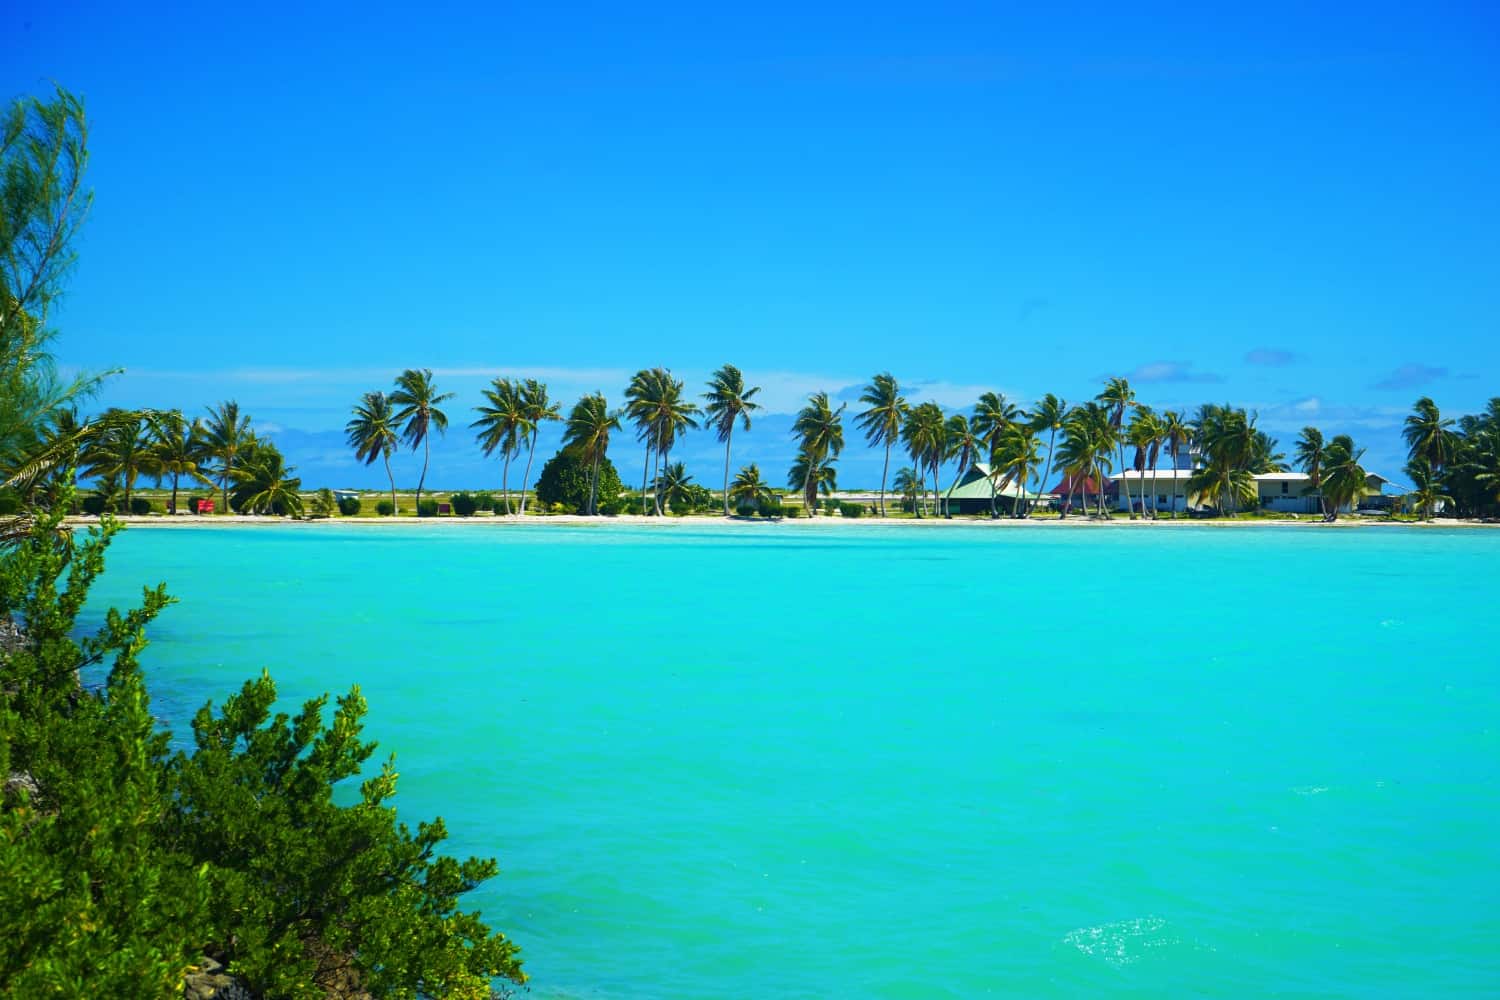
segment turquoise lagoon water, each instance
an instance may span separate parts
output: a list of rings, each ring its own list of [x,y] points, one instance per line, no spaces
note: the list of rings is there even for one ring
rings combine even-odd
[[[99,597],[121,603],[163,578],[181,601],[158,621],[146,659],[157,711],[175,722],[268,665],[289,700],[360,684],[371,702],[370,732],[399,757],[403,815],[447,817],[453,850],[498,856],[504,872],[472,900],[524,947],[534,997],[1409,996],[1500,992],[1500,532],[1185,528],[1158,530],[780,525],[719,530],[677,526],[341,528],[334,526],[129,532],[118,541]]]

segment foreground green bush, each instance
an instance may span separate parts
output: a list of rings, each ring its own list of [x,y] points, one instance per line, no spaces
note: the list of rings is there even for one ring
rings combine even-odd
[[[423,518],[438,517],[439,507],[437,500],[423,499],[417,505],[417,516]]]
[[[117,525],[110,518],[81,541],[60,530],[60,515],[46,515],[18,544],[0,554],[0,624],[23,621],[27,635],[0,643],[0,773],[9,776],[0,804],[0,996],[181,997],[185,972],[208,956],[265,999],[340,996],[490,998],[494,978],[524,981],[515,945],[458,908],[458,897],[495,873],[494,861],[442,857],[435,850],[446,835],[441,819],[408,830],[388,804],[397,787],[393,760],[360,784],[358,802],[340,807],[333,799],[333,786],[358,777],[376,748],[361,738],[365,703],[357,688],[339,699],[330,724],[323,721],[327,697],[310,700],[294,715],[273,711],[277,693],[268,675],[247,683],[218,709],[207,703],[192,720],[193,748],[169,753],[169,737],[153,718],[138,662],[146,625],[171,602],[162,585],[145,591],[140,609],[108,612],[98,633],[75,640],[79,615]],[[108,668],[100,686],[91,675],[100,665]]]
[[[461,517],[471,517],[479,507],[476,498],[467,492],[460,492],[450,496],[449,503],[454,514]]]
[[[391,501],[382,499],[376,503],[376,514],[383,517],[395,515],[395,506]]]
[[[351,516],[355,516],[360,513],[362,505],[359,497],[343,497],[338,500],[338,509],[340,514],[347,517]]]
[[[553,456],[542,468],[535,491],[536,498],[549,510],[561,505],[564,510],[571,508],[571,512],[586,510],[588,506],[592,465],[574,449],[564,449]],[[597,498],[600,513],[619,513],[619,497],[622,487],[617,471],[607,457],[599,463]]]

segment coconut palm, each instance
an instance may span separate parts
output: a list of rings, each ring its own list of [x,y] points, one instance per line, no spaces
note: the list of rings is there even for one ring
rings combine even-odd
[[[1161,441],[1161,424],[1152,407],[1137,403],[1124,436],[1134,450],[1130,471],[1134,471],[1141,477],[1141,516],[1155,519],[1156,489],[1155,466]],[[1149,505],[1146,490],[1146,473],[1149,469],[1152,473]]]
[[[393,421],[401,427],[402,436],[414,452],[419,445],[423,448],[424,460],[415,498],[418,512],[421,512],[421,501],[430,459],[430,445],[431,431],[435,429],[440,434],[445,432],[448,420],[440,405],[455,397],[453,393],[437,393],[431,369],[407,369],[395,379],[395,388],[388,398],[393,407],[398,407]]]
[[[705,411],[720,440],[725,446],[724,479],[724,513],[726,517],[730,515],[729,478],[732,433],[738,420],[747,432],[751,426],[750,414],[762,407],[752,400],[761,387],[746,388],[742,374],[735,366],[726,364],[711,376],[708,392],[703,397],[706,401]]]
[[[817,510],[818,494],[828,495],[836,489],[835,458],[828,454],[819,455],[814,453],[804,443],[789,471],[788,480],[789,487],[802,493],[805,508],[810,518]]]
[[[1126,471],[1124,449],[1127,439],[1123,432],[1124,417],[1127,410],[1135,405],[1135,394],[1127,379],[1120,377],[1112,377],[1107,380],[1105,388],[1095,399],[1105,405],[1109,413],[1109,422],[1113,432],[1112,438],[1119,451],[1118,457],[1122,474]],[[1121,486],[1125,492],[1127,509],[1131,519],[1135,519],[1135,511],[1129,488],[1129,478],[1122,475]]]
[[[946,515],[951,519],[951,495],[953,490],[974,461],[979,447],[979,442],[967,418],[960,413],[947,418],[946,427],[945,458],[954,461],[956,465],[955,475],[946,494],[944,503]]]
[[[520,392],[526,431],[529,435],[528,459],[523,479],[519,509],[520,517],[525,515],[527,494],[540,426],[547,421],[561,421],[560,404],[550,401],[547,385],[536,379],[528,378],[521,385]]]
[[[585,513],[590,515],[597,514],[597,493],[599,466],[607,451],[611,432],[621,428],[620,414],[609,410],[603,393],[596,393],[582,397],[573,408],[567,420],[564,445],[578,450],[591,464],[589,499]]]
[[[1184,414],[1180,411],[1163,411],[1160,423],[1161,439],[1171,456],[1173,476],[1173,485],[1171,517],[1176,520],[1177,513],[1178,459],[1179,453],[1189,447],[1192,439],[1192,425],[1186,421]],[[1187,497],[1186,485],[1183,488],[1185,504]]]
[[[383,460],[390,488],[393,516],[399,512],[393,474],[390,462],[391,455],[397,450],[399,438],[394,410],[389,397],[382,391],[365,392],[352,409],[351,418],[345,425],[346,443],[354,452],[357,460],[369,467],[378,459]]]
[[[522,440],[529,434],[530,427],[526,415],[526,409],[519,383],[505,377],[496,377],[490,386],[481,391],[486,403],[475,408],[480,417],[469,426],[478,431],[477,439],[486,457],[490,457],[498,450],[502,457],[502,495],[504,503],[504,511],[507,515],[512,511],[508,489],[508,471],[512,460],[519,452]]]
[[[664,391],[663,386],[669,379],[665,369],[659,367],[652,369],[642,369],[635,374],[626,390],[626,401],[625,414],[636,427],[637,438],[646,445],[641,492],[643,515],[647,513],[648,487],[655,448],[655,428],[660,399]]]
[[[1428,397],[1422,397],[1414,405],[1414,412],[1404,420],[1403,437],[1408,446],[1408,458],[1415,462],[1425,462],[1434,474],[1439,474],[1452,460],[1457,443],[1457,436],[1452,429],[1455,422],[1451,419],[1443,419],[1434,401]],[[1424,507],[1426,519],[1431,520],[1433,512],[1432,506]]]
[[[692,494],[690,489],[693,485],[693,476],[686,471],[684,462],[665,463],[653,488],[663,511],[676,509],[679,504],[684,505],[690,501]]]
[[[1083,509],[1087,514],[1089,503],[1088,489],[1091,482],[1097,485],[1098,516],[1107,516],[1104,509],[1105,494],[1102,477],[1113,468],[1110,457],[1115,447],[1115,437],[1108,410],[1092,400],[1070,410],[1064,421],[1065,438],[1058,455],[1064,470],[1074,485],[1081,484]]]
[[[219,463],[214,475],[221,486],[222,508],[227,512],[229,508],[228,490],[239,452],[253,436],[250,416],[241,414],[236,400],[229,400],[210,408],[203,436],[203,455]]]
[[[980,453],[992,456],[996,453],[1004,434],[1014,421],[1025,417],[1018,407],[1008,402],[1003,395],[993,392],[985,392],[980,397],[974,409],[971,425]],[[995,493],[992,489],[990,514],[993,519],[998,516]]]
[[[902,421],[907,410],[907,402],[901,394],[896,379],[888,372],[875,375],[862,391],[858,401],[867,407],[854,417],[856,424],[865,434],[867,443],[872,447],[883,447],[885,452],[880,493],[880,515],[886,517],[885,495],[892,446],[899,440]]]
[[[1005,484],[1013,483],[1018,487],[1019,497],[1012,507],[1012,515],[1017,518],[1029,518],[1031,506],[1029,484],[1041,462],[1040,442],[1032,425],[1025,423],[1014,423],[1007,430],[990,457],[992,481],[998,475]]]
[[[1407,463],[1405,471],[1412,484],[1412,489],[1408,496],[1409,503],[1414,504],[1425,520],[1431,521],[1438,503],[1453,503],[1453,498],[1444,493],[1445,486],[1440,480],[1439,473],[1426,457],[1412,459]]]
[[[199,470],[198,460],[202,452],[203,425],[199,419],[188,423],[181,410],[155,412],[151,424],[156,475],[163,477],[170,476],[172,482],[169,513],[177,513],[177,500],[180,478],[185,475],[195,482],[211,485],[211,479]]]
[[[847,405],[843,403],[835,410],[826,391],[811,394],[794,421],[793,433],[799,441],[799,454],[790,477],[794,481],[793,488],[801,489],[810,515],[815,508],[818,489],[830,490],[835,478],[831,466],[844,447],[842,416]]]
[[[1328,512],[1324,518],[1329,521],[1336,520],[1340,509],[1347,505],[1353,507],[1370,491],[1368,485],[1368,475],[1360,463],[1365,450],[1357,448],[1349,435],[1338,435],[1332,439],[1325,450],[1322,463],[1324,472],[1323,481],[1323,491],[1328,500]]]
[[[654,422],[655,450],[663,466],[669,464],[671,450],[680,434],[698,427],[697,415],[700,411],[699,407],[685,398],[685,382],[670,377],[669,372],[662,384]],[[664,499],[658,495],[655,499],[657,516],[664,514]]]
[[[1061,428],[1068,409],[1067,403],[1051,393],[1047,393],[1036,405],[1029,416],[1032,429],[1038,433],[1045,431],[1049,434],[1047,460],[1040,485],[1044,491],[1050,478],[1055,453],[1056,433]]]
[[[920,514],[918,509],[921,497],[925,489],[925,484],[917,469],[910,467],[905,467],[897,471],[893,484],[894,489],[902,496],[904,502],[910,506],[913,512]]]
[[[241,460],[232,474],[236,484],[234,498],[241,512],[252,514],[279,514],[300,516],[304,508],[300,494],[301,480],[292,476],[295,469],[286,465],[284,457],[271,442],[258,440],[252,437],[243,444]]]
[[[769,503],[772,497],[772,492],[768,484],[763,481],[760,470],[756,464],[752,463],[739,470],[729,488],[729,494],[731,499],[739,509],[752,508],[759,508]]]
[[[938,403],[928,401],[910,409],[902,427],[902,440],[919,471],[933,473],[933,506],[935,517],[938,513],[938,496],[940,492],[940,471],[942,462],[948,457],[948,424]]]
[[[154,475],[159,467],[159,460],[154,449],[153,414],[141,411],[128,411],[115,408],[108,412],[105,430],[91,441],[83,452],[84,474],[104,478],[117,477],[123,492],[123,510],[130,513],[131,496],[136,480],[141,474]]]
[[[1328,514],[1326,499],[1322,493],[1323,461],[1326,444],[1321,431],[1317,427],[1305,426],[1295,444],[1295,460],[1304,473],[1309,477],[1309,483],[1306,493],[1317,495],[1321,513],[1326,518]]]

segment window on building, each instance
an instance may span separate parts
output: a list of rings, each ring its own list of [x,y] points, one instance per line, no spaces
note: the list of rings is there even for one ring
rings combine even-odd
[[[1283,480],[1280,485],[1281,485],[1281,493],[1285,495],[1289,493],[1289,483]]]

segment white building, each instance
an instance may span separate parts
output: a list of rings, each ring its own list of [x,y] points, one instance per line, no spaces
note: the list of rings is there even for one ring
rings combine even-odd
[[[1109,477],[1119,485],[1117,509],[1121,511],[1151,509],[1153,495],[1158,512],[1182,511],[1196,505],[1197,498],[1187,496],[1187,481],[1193,473],[1190,469],[1127,470]],[[1304,472],[1280,472],[1255,475],[1260,509],[1284,513],[1313,514],[1321,512],[1319,496],[1311,487],[1311,478]],[[1383,486],[1389,482],[1385,477],[1372,473],[1367,476],[1367,485],[1372,498],[1380,496]],[[1340,512],[1348,513],[1351,506],[1345,505]],[[1127,488],[1131,499],[1125,498]]]

